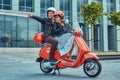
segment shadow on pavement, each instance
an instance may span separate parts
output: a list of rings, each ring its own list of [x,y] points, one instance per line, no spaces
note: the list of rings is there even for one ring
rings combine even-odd
[[[92,79],[91,80],[95,79],[95,80],[99,78],[100,77],[92,78],[85,76],[80,76],[69,74],[63,74],[59,75],[47,74],[42,73],[38,74],[29,74],[25,76],[29,76],[29,78],[34,78],[32,79],[37,78],[38,79],[39,77],[39,80],[42,80],[40,79],[45,80],[54,80],[52,79],[57,80],[75,80],[86,79],[84,80],[88,79]]]

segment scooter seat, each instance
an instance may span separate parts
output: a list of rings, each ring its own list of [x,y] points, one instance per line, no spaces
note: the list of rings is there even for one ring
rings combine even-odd
[[[47,46],[51,46],[51,44],[49,43],[45,43],[42,45]]]
[[[50,46],[52,45],[48,43],[43,43],[45,44],[41,44],[41,47]]]

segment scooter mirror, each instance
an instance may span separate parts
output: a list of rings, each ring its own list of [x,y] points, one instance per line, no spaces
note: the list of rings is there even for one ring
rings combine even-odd
[[[65,19],[65,23],[69,23],[69,20],[67,19]]]

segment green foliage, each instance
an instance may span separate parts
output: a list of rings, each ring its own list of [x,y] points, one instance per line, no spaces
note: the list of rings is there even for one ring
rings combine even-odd
[[[111,12],[110,15],[109,20],[111,20],[111,23],[115,25],[115,26],[119,25],[120,27],[120,12]]]
[[[103,9],[102,4],[93,2],[90,3],[92,4],[81,4],[82,12],[81,11],[81,16],[85,17],[84,18],[84,23],[87,24],[96,25],[96,21],[102,19],[100,18],[104,15],[107,15],[102,13],[103,11]]]

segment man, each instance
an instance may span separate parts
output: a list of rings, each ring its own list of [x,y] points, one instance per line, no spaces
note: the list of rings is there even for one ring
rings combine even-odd
[[[58,42],[53,36],[53,26],[54,16],[54,12],[57,10],[53,7],[51,7],[47,9],[47,18],[42,18],[37,16],[31,15],[33,14],[28,14],[28,17],[34,19],[38,21],[42,24],[42,30],[44,34],[45,39],[45,43],[46,42],[51,44],[50,53],[49,58],[50,56],[50,62],[54,62],[58,61],[54,59],[54,53],[56,48],[58,44]]]

